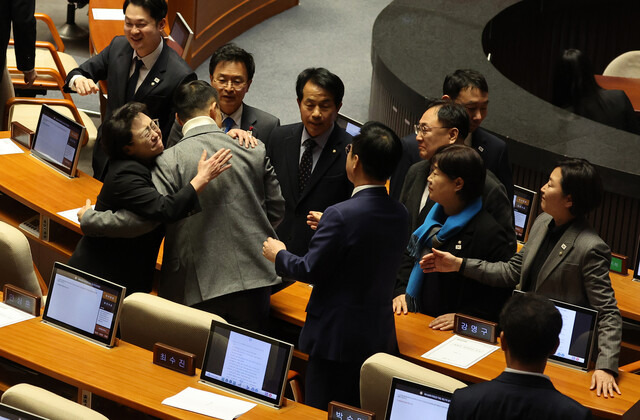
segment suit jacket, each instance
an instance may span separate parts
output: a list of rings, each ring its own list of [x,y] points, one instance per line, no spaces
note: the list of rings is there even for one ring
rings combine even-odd
[[[241,129],[247,131],[252,127],[252,134],[255,138],[259,139],[265,143],[269,137],[272,131],[275,127],[280,126],[280,120],[271,114],[243,103],[242,120],[240,126]],[[182,138],[182,127],[176,120],[172,127],[167,143],[167,147],[170,147],[178,143]]]
[[[202,212],[167,226],[162,272],[158,295],[177,302],[191,305],[216,297],[240,291],[269,286],[280,282],[273,265],[262,256],[262,243],[267,237],[276,235],[274,229],[284,214],[284,203],[275,173],[262,144],[254,149],[246,149],[232,141],[215,125],[205,125],[191,129],[180,143],[164,152],[158,157],[153,174],[154,183],[162,193],[173,193],[189,182],[197,173],[197,164],[203,149],[210,155],[222,148],[230,148],[233,154],[232,167],[208,184],[199,196]]]
[[[472,385],[455,391],[447,414],[447,420],[482,420],[486,419],[505,420],[536,420],[540,419],[553,420],[584,420],[592,418],[590,410],[556,390],[549,379],[542,377],[510,372],[504,372],[496,378],[490,381]]]
[[[482,158],[486,169],[494,173],[505,187],[508,199],[512,200],[514,191],[510,164],[508,158],[508,151],[505,142],[486,130],[479,128],[472,133],[472,145],[478,152]],[[390,183],[390,194],[394,197],[399,199],[409,168],[414,164],[421,161],[418,150],[415,133],[402,138],[403,150],[403,156],[391,178]]]
[[[621,339],[622,321],[609,277],[610,257],[610,250],[608,246],[589,225],[584,219],[576,219],[568,228],[558,241],[537,275],[535,292],[551,298],[582,306],[591,307],[599,312],[597,329],[598,351],[596,369],[607,369],[617,374]],[[464,275],[490,285],[499,286],[522,284],[522,280],[528,276],[536,254],[548,231],[549,223],[553,218],[544,212],[536,220],[532,228],[527,242],[520,251],[507,262],[490,263],[473,259],[466,260]]]
[[[276,270],[278,274],[314,284],[310,299],[306,309],[307,315],[300,337],[300,349],[314,357],[343,362],[360,362],[376,352],[395,353],[397,348],[392,300],[394,279],[406,241],[404,233],[408,221],[407,210],[395,200],[389,197],[384,188],[369,188],[358,192],[350,199],[327,208],[309,245],[309,251],[303,256],[298,256],[288,251],[280,251],[276,257]]]
[[[299,179],[298,181],[301,137],[303,130],[303,123],[299,123],[274,128],[267,143],[267,154],[271,160],[278,178],[286,204],[285,216],[282,222],[276,230],[278,236],[287,246],[288,250],[297,255],[303,255],[307,252],[309,242],[314,233],[306,223],[306,218],[309,211],[323,211],[329,206],[345,200],[349,198],[353,188],[347,177],[345,167],[346,161],[345,146],[352,142],[352,136],[336,125],[331,133],[307,184],[302,194],[298,191]]]
[[[596,96],[584,98],[582,105],[582,109],[576,111],[572,106],[568,109],[585,117],[610,126],[637,134],[640,134],[640,124],[630,101],[623,90],[607,90],[601,89]]]
[[[198,78],[190,67],[165,43],[161,53],[156,62],[136,92],[133,100],[147,104],[149,117],[159,119],[163,135],[163,139],[167,139],[174,120],[174,112],[172,108],[172,99],[175,89],[181,84]],[[133,50],[125,36],[118,36],[102,51],[89,59],[68,74],[65,86],[66,91],[71,92],[69,85],[70,80],[76,75],[82,75],[95,81],[106,80],[108,84],[107,108],[102,120],[107,120],[115,110],[126,103],[126,88],[133,55]],[[101,131],[99,130],[98,137],[93,150],[93,164],[94,177],[100,180],[104,179],[108,158],[101,145]]]
[[[113,237],[95,237],[85,236],[81,239],[69,261],[70,265],[99,276],[127,287],[127,293],[151,291],[159,247],[164,235],[164,227],[157,227],[150,232],[132,239]],[[197,208],[198,200],[195,190],[189,185],[177,190],[175,194],[164,196],[158,192],[152,182],[150,168],[134,160],[116,160],[111,162],[111,167],[96,202],[95,209],[101,211],[126,209],[148,219],[160,222],[171,222],[186,216],[192,209]]]
[[[18,69],[22,71],[34,69],[35,59],[36,25],[36,20],[34,16],[35,6],[35,0],[9,0],[0,2],[0,69],[3,70],[6,64],[6,52],[13,23],[13,32],[15,43],[15,49],[16,61]],[[0,83],[2,80],[4,73],[0,73]]]

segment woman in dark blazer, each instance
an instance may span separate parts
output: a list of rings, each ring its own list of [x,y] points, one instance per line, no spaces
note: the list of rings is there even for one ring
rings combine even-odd
[[[616,381],[621,339],[622,321],[609,277],[610,249],[585,219],[585,215],[599,205],[603,192],[602,183],[594,167],[584,159],[571,159],[560,163],[552,172],[548,182],[541,189],[541,206],[544,213],[537,218],[530,232],[528,241],[519,252],[507,262],[492,263],[476,259],[465,259],[436,250],[422,258],[420,265],[425,272],[455,272],[488,285],[499,286],[515,286],[524,291],[533,291],[554,299],[592,308],[598,311],[597,337],[598,341],[598,353],[594,372],[592,376],[591,389],[597,389],[597,395],[613,396],[613,391],[620,392]]]
[[[173,222],[182,218],[198,207],[197,194],[214,178],[228,167],[229,149],[222,149],[206,161],[204,152],[198,166],[198,173],[189,184],[176,193],[164,196],[157,191],[152,182],[150,167],[154,166],[155,158],[164,150],[160,127],[145,114],[146,105],[134,102],[121,106],[102,126],[103,144],[110,158],[109,168],[101,191],[97,198],[95,209],[101,211],[124,209],[134,212],[142,217],[160,223],[153,231],[134,238],[82,237],[68,264],[127,287],[127,294],[151,291],[157,256],[164,233],[163,223]]]
[[[497,322],[500,310],[514,287],[501,288],[488,286],[454,273],[437,273],[423,274],[418,263],[421,256],[433,248],[451,252],[457,256],[483,258],[492,261],[507,261],[513,254],[508,235],[489,213],[482,209],[482,194],[486,173],[481,157],[473,148],[457,145],[449,145],[438,150],[432,159],[433,170],[428,179],[429,198],[435,202],[424,222],[412,235],[407,249],[416,261],[404,293],[394,299],[395,305],[402,305],[404,299],[409,311],[425,313],[436,318],[430,324],[431,328],[445,330],[453,328],[454,313],[462,313]]]

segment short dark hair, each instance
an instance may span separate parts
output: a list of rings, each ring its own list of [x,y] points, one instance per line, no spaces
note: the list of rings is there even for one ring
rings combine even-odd
[[[222,46],[215,51],[211,57],[209,65],[209,75],[212,76],[217,65],[222,62],[237,62],[245,64],[248,80],[252,80],[255,72],[255,63],[252,54],[232,43],[229,43]]]
[[[334,105],[339,106],[341,105],[344,94],[344,85],[341,79],[336,75],[324,68],[307,68],[298,75],[296,83],[296,90],[298,101],[303,101],[303,90],[305,85],[310,82],[328,91],[333,97]]]
[[[132,127],[133,121],[140,113],[147,114],[147,108],[145,104],[137,102],[130,102],[115,110],[111,116],[102,124],[101,133],[102,135],[101,140],[102,146],[107,155],[112,159],[131,159],[124,151],[124,147],[130,144],[132,140]]]
[[[453,180],[459,177],[464,181],[464,185],[458,193],[463,202],[468,203],[482,195],[486,176],[486,170],[482,159],[476,150],[470,147],[462,145],[451,144],[438,148],[431,160],[432,165],[437,164],[440,171],[448,177]]]
[[[146,10],[149,14],[156,22],[156,23],[165,18],[167,14],[168,8],[167,4],[165,0],[125,0],[123,6],[123,13],[126,13],[126,10],[129,4],[132,4],[141,7]]]
[[[573,107],[572,111],[580,115],[584,115],[585,102],[587,98],[590,98],[597,94],[601,89],[595,80],[593,67],[587,55],[577,49],[566,49],[556,63],[553,74],[553,84],[552,103],[557,106],[562,107]]]
[[[402,155],[402,144],[399,138],[394,131],[382,123],[374,121],[370,121],[362,126],[360,133],[353,138],[353,143],[352,154],[358,155],[363,167],[364,172],[368,175],[379,181],[384,181],[388,179],[394,171]]]
[[[500,314],[499,321],[511,355],[514,359],[527,363],[538,363],[547,359],[554,351],[558,343],[558,337],[562,327],[562,317],[554,305],[547,297],[534,293],[517,293],[510,298],[504,306]]]
[[[443,85],[443,94],[448,96],[452,99],[456,99],[461,91],[470,88],[476,88],[483,92],[488,93],[488,85],[483,75],[477,71],[472,69],[459,69],[446,76]]]
[[[448,99],[438,99],[433,101],[429,104],[428,109],[435,107],[439,107],[437,114],[438,119],[443,125],[445,127],[458,129],[458,138],[464,140],[467,136],[469,132],[469,116],[465,107]]]
[[[572,201],[571,214],[578,217],[583,216],[592,210],[598,207],[602,199],[603,193],[603,188],[602,181],[594,166],[585,159],[570,158],[559,162],[557,166],[561,171],[562,179],[561,184],[562,190],[565,195],[571,195]]]
[[[175,91],[173,99],[175,107],[179,117],[183,122],[200,115],[203,111],[208,109],[212,102],[218,103],[219,99],[218,92],[208,83],[202,80],[196,80],[180,85]]]

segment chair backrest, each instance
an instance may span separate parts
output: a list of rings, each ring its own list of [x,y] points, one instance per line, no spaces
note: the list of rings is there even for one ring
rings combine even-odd
[[[196,355],[196,367],[201,365],[205,351],[212,320],[226,321],[219,316],[170,301],[160,297],[144,293],[134,293],[124,299],[121,312],[120,323],[121,338],[125,341],[152,351],[155,342],[160,342],[187,351]]]
[[[23,383],[13,386],[4,392],[1,399],[2,403],[37,415],[52,420],[109,420],[105,416],[89,408],[43,389],[35,386]]]
[[[410,362],[385,353],[378,353],[368,358],[363,364],[360,373],[360,398],[361,408],[376,413],[376,418],[384,418],[387,403],[392,380],[394,376],[425,385],[451,392],[467,385],[462,382],[447,376],[419,366]]]
[[[4,222],[0,222],[0,267],[2,267],[2,276],[0,276],[0,290],[6,282],[15,285],[39,296],[43,294],[34,269],[31,251],[28,240],[20,230]]]
[[[635,78],[640,78],[640,51],[630,51],[620,55],[610,62],[604,71],[602,75],[609,76]]]

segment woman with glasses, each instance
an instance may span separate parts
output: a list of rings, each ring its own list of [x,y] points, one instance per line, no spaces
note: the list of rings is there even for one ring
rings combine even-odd
[[[498,288],[487,286],[454,273],[423,273],[419,265],[420,257],[433,248],[450,252],[458,256],[482,258],[494,261],[507,261],[513,253],[508,234],[482,206],[482,194],[486,173],[482,159],[474,149],[459,145],[448,145],[438,149],[432,159],[432,171],[428,179],[429,198],[436,202],[429,212],[423,224],[415,230],[411,236],[407,250],[415,261],[405,292],[394,299],[395,304],[405,303],[409,311],[423,313],[436,318],[429,324],[432,329],[448,330],[453,328],[455,313],[462,313],[497,322],[498,316],[502,306],[511,293],[512,288]]]
[[[96,202],[95,209],[101,211],[126,209],[146,219],[158,222],[159,226],[152,231],[138,236],[132,231],[132,238],[82,237],[68,264],[127,287],[127,293],[151,291],[158,250],[164,234],[162,223],[174,222],[186,216],[198,207],[197,195],[211,180],[230,167],[228,162],[231,157],[229,149],[221,149],[207,160],[204,151],[198,166],[198,172],[189,184],[174,194],[164,196],[157,191],[152,182],[151,171],[156,159],[163,151],[162,135],[157,123],[146,115],[146,105],[139,103],[131,102],[116,110],[102,126],[102,143],[109,158],[108,168],[104,183]],[[80,220],[86,206],[78,214]]]
[[[455,272],[488,285],[507,287],[517,286],[523,292],[533,291],[554,299],[595,309],[599,312],[597,325],[598,353],[595,368],[591,382],[591,389],[596,389],[597,395],[613,396],[613,391],[620,393],[615,377],[617,373],[621,339],[622,321],[609,277],[610,249],[585,219],[585,215],[599,205],[603,194],[602,183],[594,167],[585,159],[569,159],[559,164],[552,172],[547,183],[541,188],[541,207],[544,212],[536,220],[530,232],[528,240],[521,250],[507,262],[491,262],[457,256],[436,249],[422,258],[420,264],[425,273],[444,272]]]

